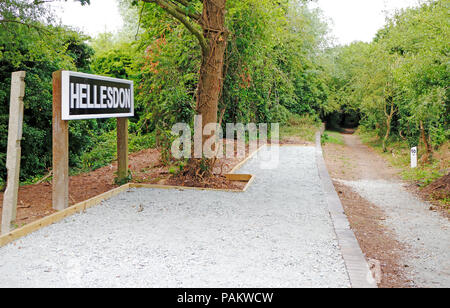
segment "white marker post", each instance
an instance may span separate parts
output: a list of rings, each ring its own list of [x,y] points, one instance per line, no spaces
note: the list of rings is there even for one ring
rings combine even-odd
[[[7,155],[7,161],[6,165],[7,169],[7,187],[4,195],[2,217],[1,234],[8,234],[11,230],[11,223],[16,220],[20,170],[21,150],[21,146],[23,119],[23,113],[24,105],[23,100],[25,93],[25,83],[24,81],[26,73],[23,71],[12,73],[11,88],[9,121]]]
[[[413,147],[411,150],[411,167],[412,169],[417,168],[418,164],[418,149],[417,147]]]

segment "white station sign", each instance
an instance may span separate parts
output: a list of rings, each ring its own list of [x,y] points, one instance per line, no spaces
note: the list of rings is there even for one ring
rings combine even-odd
[[[77,120],[107,118],[121,118],[134,116],[134,100],[133,81],[94,75],[68,71],[62,71],[62,120]]]

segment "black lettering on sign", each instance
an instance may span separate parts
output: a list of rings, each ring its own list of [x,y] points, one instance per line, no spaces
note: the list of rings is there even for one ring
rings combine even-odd
[[[133,83],[130,81],[72,72],[63,72],[62,84],[63,98],[63,120],[121,117],[132,117],[134,114],[134,106]]]

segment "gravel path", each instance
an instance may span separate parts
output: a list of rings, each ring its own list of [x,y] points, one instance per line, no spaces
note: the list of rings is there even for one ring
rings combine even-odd
[[[240,172],[254,174],[257,178],[246,193],[234,193],[203,191],[156,190],[150,189],[132,190],[109,200],[83,214],[71,217],[0,249],[0,287],[226,287],[349,287],[350,283],[338,245],[316,167],[315,147],[281,147],[280,152],[280,164],[276,170],[260,170],[261,158],[256,157],[249,161]]]
[[[450,221],[439,213],[429,210],[431,205],[421,200],[409,191],[398,174],[400,170],[394,168],[372,149],[363,144],[358,136],[343,134],[345,146],[329,145],[326,150],[326,156],[329,170],[335,182],[345,187],[341,192],[342,203],[353,213],[357,213],[358,217],[350,217],[353,229],[357,230],[358,239],[364,248],[364,253],[370,258],[382,262],[384,271],[383,287],[400,286],[405,287],[450,287]],[[380,217],[373,216],[370,207],[365,211],[346,199],[349,195],[346,188],[357,194],[367,202],[368,207],[374,206],[383,212]],[[386,240],[391,242],[385,245],[377,245],[378,238],[371,238],[382,232]],[[393,251],[382,251],[381,247],[393,247]],[[396,277],[392,277],[396,272],[400,274]]]
[[[352,181],[336,180],[343,184],[351,187],[364,198],[381,207],[387,215],[385,224],[394,230],[399,240],[407,245],[408,251],[403,261],[409,275],[418,287],[430,288],[437,287],[450,287],[450,222],[438,213],[430,211],[430,205],[423,202],[407,191],[400,182],[381,180],[366,180]]]

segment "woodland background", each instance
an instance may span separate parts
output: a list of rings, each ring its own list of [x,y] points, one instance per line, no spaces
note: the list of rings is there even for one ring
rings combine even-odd
[[[229,32],[224,71],[224,86],[219,105],[219,113],[224,123],[280,123],[284,130],[294,127],[313,129],[315,124],[326,121],[329,129],[360,126],[359,132],[377,144],[386,152],[402,149],[408,154],[410,146],[421,146],[421,167],[413,175],[426,183],[445,174],[450,170],[439,170],[434,154],[449,148],[450,131],[449,76],[449,51],[450,45],[449,20],[450,0],[427,0],[419,7],[400,11],[390,17],[371,43],[356,42],[346,46],[337,46],[329,34],[329,26],[318,9],[311,9],[306,2],[295,0],[228,0],[226,22]],[[0,0],[0,185],[4,185],[11,71],[27,70],[21,178],[24,183],[32,183],[49,172],[51,161],[52,72],[64,69],[128,79],[135,81],[136,115],[130,122],[130,151],[156,147],[165,148],[171,137],[169,132],[173,124],[180,122],[192,123],[201,53],[195,38],[188,30],[156,5],[129,0],[117,0],[126,25],[120,33],[104,33],[92,38],[75,29],[60,25],[49,8],[32,0]],[[115,119],[110,120],[74,121],[70,122],[70,161],[72,173],[89,171],[110,163],[115,157]]]

